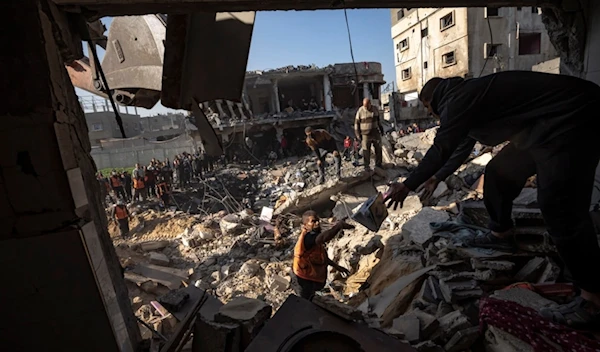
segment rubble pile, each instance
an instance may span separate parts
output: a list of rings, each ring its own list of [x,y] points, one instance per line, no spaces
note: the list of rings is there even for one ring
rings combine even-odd
[[[196,190],[175,195],[178,204],[197,204],[159,212],[150,205],[133,208],[132,235],[125,239],[113,237],[121,261],[136,316],[163,335],[172,334],[175,321],[162,306],[176,304],[168,299],[169,293],[191,285],[211,294],[220,304],[231,302],[237,321],[228,320],[226,312],[219,318],[214,314],[195,325],[213,331],[217,339],[210,343],[235,343],[247,346],[271,313],[277,311],[297,288],[292,272],[293,249],[299,235],[300,215],[306,209],[318,210],[323,230],[344,217],[355,228],[343,231],[327,244],[328,257],[352,273],[347,279],[331,270],[325,287],[312,302],[338,317],[382,330],[390,336],[412,345],[417,351],[460,351],[472,349],[502,351],[515,349],[528,350],[530,341],[524,341],[493,319],[494,314],[480,314],[497,309],[498,300],[538,310],[564,300],[574,292],[569,284],[555,284],[564,280],[557,253],[547,233],[536,199],[535,179],[530,180],[514,203],[513,216],[516,227],[515,251],[476,248],[469,245],[470,240],[486,231],[488,215],[481,200],[485,166],[499,150],[477,147],[467,162],[437,188],[431,198],[424,205],[418,195],[410,195],[400,209],[391,209],[378,232],[372,232],[350,217],[372,195],[386,191],[388,181],[404,177],[432,143],[436,128],[422,133],[399,138],[395,145],[395,160],[401,167],[390,166],[370,174],[362,172],[345,161],[341,180],[328,174],[326,185],[317,184],[317,167],[312,158],[294,159],[263,169],[233,164],[200,183]],[[248,310],[254,311],[251,318],[239,318]],[[145,327],[141,327],[146,337],[153,334]]]

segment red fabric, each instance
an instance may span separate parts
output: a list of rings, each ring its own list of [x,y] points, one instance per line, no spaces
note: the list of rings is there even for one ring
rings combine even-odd
[[[287,140],[284,136],[283,138],[282,136],[280,144],[283,149],[287,148],[288,142],[287,144]]]
[[[344,147],[346,148],[350,148],[352,145],[352,140],[350,138],[346,138],[344,141]]]
[[[562,325],[556,324],[540,316],[538,312],[531,308],[525,307],[513,302],[488,298],[482,300],[480,306],[480,327],[482,331],[485,329],[486,325],[492,325],[514,336],[531,345],[536,352],[543,352],[560,351],[554,346],[560,346],[562,351],[583,352],[590,352],[600,350],[600,341],[591,339],[581,332]]]

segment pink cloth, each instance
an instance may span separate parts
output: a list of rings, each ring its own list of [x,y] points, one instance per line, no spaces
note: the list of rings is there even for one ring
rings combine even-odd
[[[531,345],[536,352],[543,352],[560,351],[555,346],[560,346],[562,351],[577,352],[587,352],[600,351],[600,341],[588,338],[584,333],[562,325],[556,324],[540,316],[538,312],[534,309],[522,306],[514,302],[488,298],[481,300],[479,318],[482,332],[488,324],[500,329],[514,336]]]

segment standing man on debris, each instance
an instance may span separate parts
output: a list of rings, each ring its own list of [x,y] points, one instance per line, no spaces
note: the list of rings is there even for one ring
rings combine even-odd
[[[110,177],[110,185],[115,194],[116,198],[126,199],[126,195],[123,186],[121,178],[117,173],[116,170],[113,170]]]
[[[145,188],[145,173],[138,163],[135,167],[132,174],[133,176],[133,187],[134,189],[133,198],[136,202],[141,198],[142,201],[144,201],[146,197],[145,196],[146,191]]]
[[[294,250],[293,271],[297,279],[300,289],[299,295],[306,299],[310,299],[316,291],[323,289],[327,280],[327,267],[331,266],[345,276],[350,274],[349,270],[339,265],[328,258],[325,244],[332,239],[344,229],[350,229],[355,228],[342,221],[338,222],[328,230],[321,232],[320,223],[320,219],[315,211],[310,210],[305,212],[302,217],[302,224],[301,233],[295,246]]]
[[[132,178],[127,171],[123,171],[121,178],[123,182],[123,186],[126,194],[127,196],[127,201],[130,201],[132,198]]]
[[[341,177],[341,156],[337,149],[337,146],[334,138],[325,130],[321,129],[313,130],[312,127],[306,127],[305,131],[306,137],[306,143],[315,154],[318,160],[317,162],[319,170],[319,183],[325,183],[325,169],[324,165],[325,161],[325,155],[330,151],[334,157],[335,161],[336,173],[338,177]],[[322,149],[326,152],[322,153],[320,149]]]
[[[530,176],[537,174],[538,188],[538,202],[549,232],[572,279],[581,289],[581,295],[569,304],[543,310],[541,314],[557,323],[583,327],[600,322],[600,281],[594,269],[600,267],[600,249],[589,212],[596,168],[600,159],[600,150],[596,144],[600,121],[597,117],[597,108],[600,101],[600,87],[591,82],[570,76],[521,71],[506,71],[475,79],[451,78],[447,79],[433,78],[422,89],[419,99],[430,112],[441,121],[434,143],[420,164],[405,181],[392,184],[385,197],[388,206],[402,204],[408,194],[422,185],[427,195],[434,191],[438,183],[457,169],[470,153],[475,141],[491,146],[510,141],[485,168],[484,202],[490,217],[489,231],[468,244],[474,247],[509,250],[513,248],[514,225],[512,219],[512,205]]]
[[[375,150],[375,167],[382,167],[382,152],[381,137],[383,133],[383,130],[380,123],[379,111],[376,107],[372,106],[371,102],[369,98],[365,98],[363,101],[363,105],[357,111],[355,119],[355,130],[356,138],[363,141],[362,142],[364,165],[365,170],[370,170],[371,150],[371,146],[373,146]]]
[[[119,227],[119,236],[123,237],[127,236],[129,232],[129,222],[130,214],[126,206],[123,201],[119,199],[116,205],[112,208],[111,213],[111,219],[114,219],[117,223]]]

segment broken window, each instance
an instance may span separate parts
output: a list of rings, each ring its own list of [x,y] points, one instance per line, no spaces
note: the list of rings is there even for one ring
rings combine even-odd
[[[399,47],[400,51],[404,51],[404,50],[408,49],[409,45],[409,43],[408,38],[406,38],[399,42]]]
[[[451,12],[449,13],[440,19],[440,30],[442,31],[454,25],[454,14],[455,13]]]
[[[424,69],[427,69],[428,67],[428,63],[426,60],[423,64]]]
[[[541,53],[541,33],[520,33],[519,38],[519,55],[533,55]]]
[[[397,19],[397,21],[401,20],[404,16],[404,11],[405,10],[401,9],[399,10],[398,10],[396,15]]]
[[[92,126],[92,131],[103,131],[103,124],[101,123],[93,123]]]
[[[499,16],[499,8],[497,7],[486,7],[486,17],[492,17]]]
[[[403,70],[402,71],[402,80],[407,80],[411,78],[411,69],[410,67]]]
[[[517,11],[521,11],[522,9],[522,7],[517,7]]]
[[[426,27],[422,29],[421,32],[421,37],[423,38],[428,36],[428,27]]]
[[[443,67],[451,66],[452,65],[456,64],[455,53],[454,51],[447,53],[442,55],[442,61]]]
[[[485,59],[493,57],[498,54],[498,52],[499,46],[502,44],[498,44],[484,43],[484,57]]]

